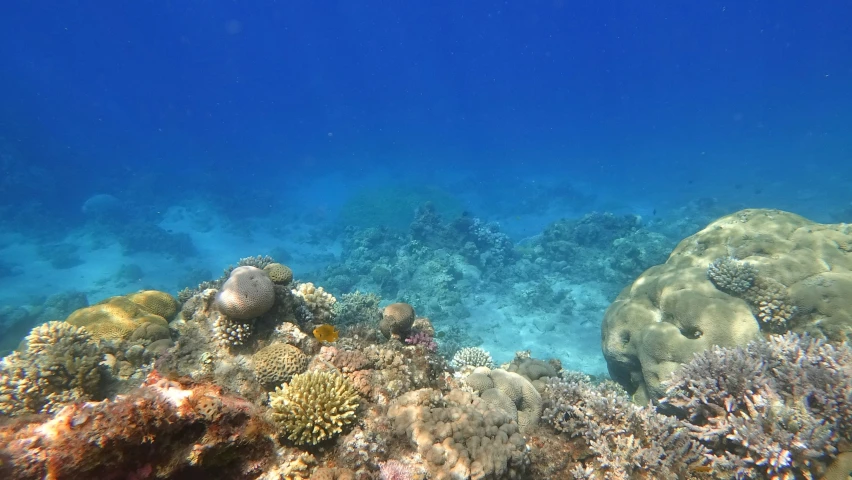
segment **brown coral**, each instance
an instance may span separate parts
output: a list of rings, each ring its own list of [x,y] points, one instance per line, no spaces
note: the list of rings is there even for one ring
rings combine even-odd
[[[302,372],[307,368],[308,358],[295,346],[282,343],[274,343],[257,351],[252,357],[253,368],[258,379],[262,384],[269,386],[279,386],[283,383],[288,382],[295,375]]]
[[[380,322],[379,327],[383,335],[388,339],[393,338],[401,340],[408,336],[415,321],[415,313],[414,309],[410,304],[404,303],[394,303],[384,307],[382,318]]]
[[[230,319],[244,321],[253,319],[262,315],[271,309],[275,301],[275,292],[273,282],[263,270],[250,266],[242,266],[234,269],[215,298],[215,306]]]
[[[274,445],[269,436],[273,428],[252,404],[240,398],[227,395],[217,386],[181,384],[166,380],[153,373],[142,387],[111,401],[76,404],[65,408],[56,417],[43,422],[7,424],[0,427],[0,477],[18,480],[120,478],[153,478],[155,472],[157,478],[210,478],[253,479],[259,475],[260,469],[273,455]]]
[[[0,363],[0,413],[13,416],[34,413],[51,413],[70,402],[100,398],[102,380],[107,374],[100,364],[104,357],[97,343],[86,330],[63,322],[50,322],[33,329],[26,339],[26,350],[8,355]]]

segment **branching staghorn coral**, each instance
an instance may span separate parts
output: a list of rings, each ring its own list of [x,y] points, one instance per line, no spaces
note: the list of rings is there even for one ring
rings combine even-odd
[[[705,445],[739,478],[768,478],[781,480],[821,477],[826,467],[835,462],[839,452],[847,451],[852,443],[852,348],[848,345],[836,346],[808,336],[789,333],[740,347],[729,349],[717,348],[699,354],[675,373],[667,385],[667,394],[661,405],[673,408],[691,423],[691,436]]]
[[[581,441],[595,457],[582,466],[578,465],[573,472],[575,478],[590,479],[628,479],[640,474],[659,479],[671,480],[694,477],[696,473],[707,468],[709,450],[696,441],[688,437],[684,423],[679,420],[633,404],[622,390],[609,383],[594,385],[579,377],[568,381],[554,378],[548,381],[543,396],[546,406],[541,418],[556,430]]]

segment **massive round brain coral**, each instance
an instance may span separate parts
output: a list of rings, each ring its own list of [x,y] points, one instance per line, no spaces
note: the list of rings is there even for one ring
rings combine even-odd
[[[631,285],[625,288],[607,310],[602,327],[602,346],[611,376],[642,404],[665,393],[661,385],[679,365],[690,360],[694,354],[715,346],[734,347],[768,334],[791,330],[839,341],[852,340],[852,256],[840,246],[852,243],[852,233],[846,224],[819,224],[788,212],[752,209],[738,212],[718,219],[696,234],[681,241],[665,263],[648,269]]]
[[[279,385],[290,380],[293,375],[303,372],[307,368],[308,358],[295,346],[283,343],[274,343],[257,351],[252,357],[253,367],[259,381],[265,385]]]
[[[243,266],[234,269],[215,298],[215,305],[219,311],[234,320],[250,320],[266,313],[274,305],[275,299],[274,283],[262,269],[250,266]]]

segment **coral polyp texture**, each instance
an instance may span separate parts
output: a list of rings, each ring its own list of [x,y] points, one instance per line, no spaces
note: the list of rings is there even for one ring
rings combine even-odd
[[[319,443],[341,433],[343,428],[354,421],[360,400],[357,392],[350,382],[340,374],[321,371],[313,371],[294,376],[290,383],[278,388],[270,394],[270,405],[273,420],[284,429],[286,437],[298,445]]]
[[[25,339],[26,349],[11,354],[0,361],[0,414],[13,416],[35,413],[53,413],[69,402],[99,398],[103,391],[103,383],[108,375],[106,369],[101,366],[104,356],[97,343],[85,329],[65,322],[50,322],[33,329]]]
[[[840,246],[852,243],[852,232],[847,224],[820,224],[784,211],[749,209],[723,217],[678,244],[665,263],[650,268],[622,291],[606,312],[602,327],[602,347],[611,376],[628,390],[640,404],[664,394],[663,383],[679,365],[690,360],[693,355],[715,346],[734,347],[772,333],[803,332],[836,341],[852,339],[852,255]]]
[[[271,309],[275,301],[275,294],[274,285],[267,273],[257,267],[247,266],[242,266],[234,269],[216,296],[215,305],[219,311],[232,320],[243,321],[251,320],[262,315]]]
[[[529,463],[527,444],[516,423],[509,413],[486,403],[474,395],[460,390],[452,390],[446,393],[429,389],[423,389],[406,393],[391,404],[388,412],[395,434],[406,440],[409,448],[419,455],[418,466],[427,472],[427,477],[439,480],[462,479],[522,479]],[[398,455],[404,455],[405,449]]]
[[[387,339],[394,338],[401,340],[407,337],[415,321],[415,313],[414,309],[410,304],[404,303],[394,303],[384,307],[382,318],[379,325],[381,332]]]
[[[240,398],[225,394],[219,387],[207,384],[185,384],[169,380],[152,373],[141,387],[113,400],[79,403],[67,406],[50,419],[32,419],[0,425],[0,477],[18,480],[67,479],[218,478],[253,479],[259,476],[264,466],[272,460],[274,451],[273,426],[266,421],[256,406]]]
[[[308,367],[308,358],[295,346],[283,343],[274,343],[259,350],[252,355],[252,363],[258,379],[264,385],[280,386],[282,383],[289,382],[293,375],[301,373]]]
[[[97,339],[112,340],[124,340],[131,336],[135,330],[146,323],[168,327],[168,322],[176,314],[178,306],[177,302],[169,293],[149,290],[122,296],[117,296],[106,299],[93,305],[76,310],[67,317],[65,321],[76,326],[85,327],[90,334]]]
[[[292,281],[293,277],[293,272],[288,266],[278,263],[271,263],[262,268],[275,284],[286,285]]]

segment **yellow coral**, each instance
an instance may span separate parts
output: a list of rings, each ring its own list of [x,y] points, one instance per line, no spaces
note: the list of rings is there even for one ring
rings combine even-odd
[[[178,306],[176,299],[169,294],[165,292],[153,290],[144,290],[139,292],[127,295],[126,298],[149,312],[168,320],[173,318],[177,312]]]
[[[272,419],[285,430],[288,438],[298,444],[316,444],[340,433],[343,427],[354,421],[359,401],[358,393],[348,380],[338,373],[313,371],[293,376],[291,383],[271,393],[269,405],[272,410]]]
[[[79,309],[71,313],[65,320],[69,324],[80,327],[85,327],[96,340],[118,340],[128,338],[136,328],[145,323],[151,323],[168,327],[168,321],[160,313],[172,316],[176,313],[177,303],[170,295],[164,292],[152,291],[144,291],[124,296],[112,297],[90,306]]]
[[[279,263],[271,263],[264,267],[263,269],[274,283],[277,284],[287,285],[293,280],[293,271],[288,267]]]

